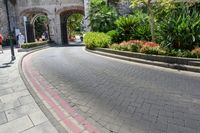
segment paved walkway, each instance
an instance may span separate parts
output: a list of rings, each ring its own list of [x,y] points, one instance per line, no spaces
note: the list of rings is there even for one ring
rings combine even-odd
[[[57,133],[57,131],[48,120],[35,102],[34,100],[25,86],[19,74],[18,67],[18,63],[20,59],[25,53],[17,53],[17,51],[15,51],[17,59],[14,63],[10,64],[10,50],[8,49],[9,50],[4,50],[4,54],[0,54],[0,133],[53,133]]]

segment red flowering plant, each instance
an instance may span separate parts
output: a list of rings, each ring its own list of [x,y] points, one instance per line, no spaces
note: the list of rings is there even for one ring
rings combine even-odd
[[[140,40],[130,40],[127,42],[131,44],[134,43],[141,44],[142,45],[148,41]]]
[[[200,47],[198,47],[192,50],[192,54],[198,58],[200,57]]]
[[[140,40],[130,40],[127,42],[129,45],[129,51],[134,52],[139,52],[140,50],[143,46],[146,41]]]
[[[125,42],[123,42],[119,44],[120,48],[120,50],[127,51],[131,50],[130,49],[130,44],[129,43],[124,41]]]
[[[115,43],[111,45],[110,46],[111,49],[120,50],[120,45],[116,43]]]
[[[114,44],[110,46],[110,48],[118,50],[128,51],[135,52],[139,52],[149,54],[163,54],[166,52],[160,48],[160,45],[154,42],[150,42],[142,40],[130,40],[126,42],[127,41],[125,41],[119,44]]]
[[[126,51],[130,51],[130,44],[124,41],[125,42],[123,42],[119,44],[115,43],[110,46],[111,49],[120,50]]]
[[[143,46],[144,47],[160,47],[160,45],[154,42],[145,42]]]

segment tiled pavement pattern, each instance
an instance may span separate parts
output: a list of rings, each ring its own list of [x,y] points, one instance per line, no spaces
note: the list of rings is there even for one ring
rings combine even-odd
[[[104,133],[200,133],[200,75],[198,74],[173,70],[151,66],[115,60],[95,55],[84,51],[82,47],[62,47],[58,48],[50,48],[39,52],[33,59],[34,66],[49,83],[51,83],[64,99],[69,102],[72,107]],[[3,116],[6,114],[0,114]]]
[[[19,74],[18,68],[18,64],[19,60],[25,53],[17,53],[17,51],[15,51],[17,59],[14,63],[10,64],[10,50],[8,49],[9,50],[4,50],[4,54],[0,54],[0,133],[53,133],[57,133],[56,129],[54,128],[40,109],[37,105],[27,89],[24,84]]]

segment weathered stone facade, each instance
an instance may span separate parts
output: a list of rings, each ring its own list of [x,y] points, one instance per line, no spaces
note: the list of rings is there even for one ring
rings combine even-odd
[[[2,36],[6,36],[8,29],[8,25],[6,12],[6,8],[3,0],[0,0],[0,32],[4,35]]]
[[[117,8],[119,15],[122,15],[123,16],[128,14],[132,12],[132,10],[130,6],[131,6],[131,0],[121,0],[119,3],[118,1]]]
[[[66,22],[67,18],[63,18],[61,17],[66,17],[74,13],[80,13],[84,15],[84,0],[33,0],[11,0],[13,4],[12,5],[9,1],[9,7],[11,30],[14,32],[16,28],[19,28],[24,35],[24,31],[23,16],[26,16],[30,25],[33,25],[35,20],[38,16],[45,15],[48,17],[49,21],[49,33],[52,40],[59,44],[61,44],[64,42],[62,37],[63,33],[62,32],[67,30],[65,29],[66,30],[61,29],[63,28],[62,23]],[[6,12],[6,8],[4,2],[4,0],[0,0],[0,21],[1,31],[5,36],[8,32],[8,25]]]

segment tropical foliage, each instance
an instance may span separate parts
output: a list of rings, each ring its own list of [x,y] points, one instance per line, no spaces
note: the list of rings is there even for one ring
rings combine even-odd
[[[110,41],[106,42],[102,41],[107,44],[102,45],[98,45],[98,41],[94,43],[90,38],[94,38],[94,34],[89,34],[91,35],[86,40],[91,42],[87,47],[91,46],[94,47],[109,47],[116,50],[130,51],[135,52],[139,52],[149,54],[156,54],[173,56],[186,57],[199,57],[200,33],[200,2],[196,0],[188,0],[184,2],[174,2],[174,0],[156,0],[156,2],[153,0],[132,0],[133,13],[126,16],[121,16],[116,19],[115,14],[113,8],[109,6],[109,3],[107,3],[103,0],[92,0],[91,5],[90,17],[92,30],[97,31],[101,31],[107,34],[111,38],[111,42],[115,44],[110,45]]]
[[[150,28],[148,24],[148,16],[140,11],[138,11],[133,14],[134,15],[129,15],[125,17],[120,17],[115,23],[117,27],[121,32],[121,36],[123,37],[123,40],[137,39],[142,40],[150,40],[151,36],[150,32]]]
[[[107,5],[106,1],[104,0],[91,0],[90,5],[89,17],[90,19],[90,24],[92,31],[99,32],[107,32],[111,30],[115,29],[114,22],[115,21],[117,17],[117,13],[115,9],[111,6]]]
[[[158,36],[160,40],[164,47],[180,49],[192,49],[196,46],[200,44],[200,15],[196,8],[189,9],[189,7],[182,5],[181,7],[173,10],[169,13],[166,16],[159,24],[158,29]]]

